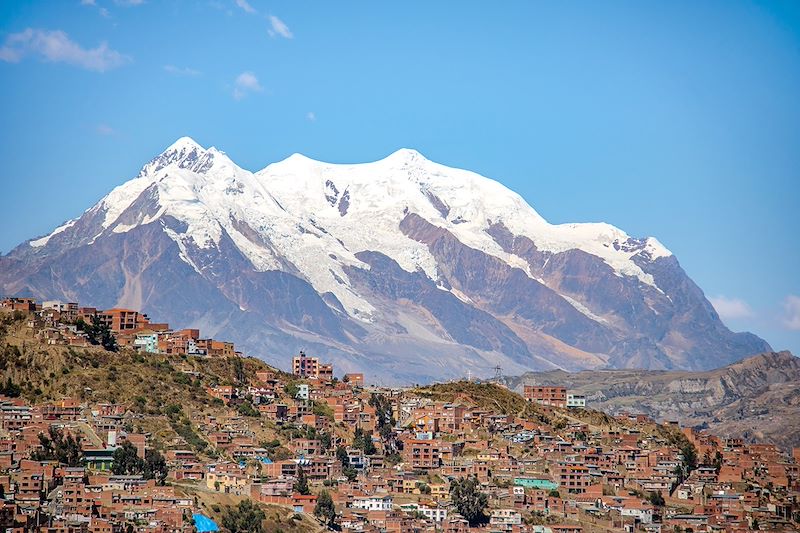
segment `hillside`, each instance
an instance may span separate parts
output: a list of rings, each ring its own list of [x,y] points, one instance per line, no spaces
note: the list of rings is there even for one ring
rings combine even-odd
[[[0,312],[0,369],[3,382],[8,379],[21,387],[21,397],[35,404],[57,401],[65,397],[96,403],[111,403],[123,405],[128,411],[125,417],[128,427],[152,433],[159,447],[188,446],[199,452],[205,451],[205,444],[196,427],[204,415],[231,416],[232,411],[208,393],[207,388],[219,385],[236,385],[250,379],[259,371],[273,371],[279,376],[284,374],[253,358],[204,358],[189,356],[150,354],[142,355],[127,349],[111,352],[98,347],[78,348],[45,344],[34,337],[34,331],[26,326],[24,316]],[[259,440],[269,440],[281,437],[276,431],[253,419],[249,426]],[[243,417],[243,422],[248,423],[248,417]]]
[[[488,177],[433,162],[413,150],[400,150],[382,160],[364,164],[330,164],[295,155],[253,173],[238,166],[223,152],[182,138],[143,166],[137,176],[115,188],[91,208],[42,237],[25,241],[0,259],[0,294],[137,309],[182,328],[189,325],[234,342],[248,353],[280,366],[280,355],[306,349],[346,372],[366,372],[373,382],[404,384],[487,375],[499,364],[508,373],[555,369],[576,370],[593,368],[710,369],[771,348],[755,335],[730,331],[672,253],[655,238],[637,238],[605,223],[550,224],[516,193]]]
[[[773,352],[752,357],[719,369],[703,372],[624,370],[608,370],[571,373],[560,371],[530,373],[504,380],[510,388],[521,392],[525,384],[562,385],[577,393],[586,395],[588,406],[611,413],[630,412],[645,413],[658,420],[678,420],[682,425],[706,427],[717,434],[775,443],[783,447],[800,446],[800,359],[787,352]]]
[[[545,407],[526,401],[522,395],[501,385],[489,382],[456,381],[415,388],[410,391],[412,394],[438,401],[472,405],[493,413],[511,415],[556,427],[564,427],[572,423],[586,424],[590,431],[622,430],[629,427],[634,427],[643,434],[651,434],[670,439],[683,441],[683,437],[673,429],[656,424],[639,424],[618,420],[597,409],[571,409],[551,407]]]

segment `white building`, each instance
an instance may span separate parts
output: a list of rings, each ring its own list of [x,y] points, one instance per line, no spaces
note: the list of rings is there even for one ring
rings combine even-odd
[[[571,393],[567,393],[566,407],[571,408],[586,408],[586,399],[584,395],[580,395]]]
[[[298,391],[295,397],[298,399],[308,400],[309,398],[309,385],[307,384],[299,384],[298,387]]]
[[[392,510],[393,500],[391,496],[385,496],[381,497],[375,496],[368,496],[364,497],[357,497],[353,499],[352,508],[361,509],[371,511],[388,511]]]
[[[652,523],[653,515],[653,507],[649,505],[638,502],[626,502],[624,506],[621,510],[621,516],[626,517],[633,517],[634,519],[638,519],[639,523],[644,524],[648,524]]]
[[[517,511],[513,509],[497,509],[492,511],[490,518],[490,525],[497,526],[505,526],[522,525],[522,515]]]
[[[447,518],[447,509],[442,507],[434,506],[430,506],[425,504],[409,503],[401,506],[401,510],[408,513],[415,511],[423,515],[427,519],[436,522],[444,522]]]

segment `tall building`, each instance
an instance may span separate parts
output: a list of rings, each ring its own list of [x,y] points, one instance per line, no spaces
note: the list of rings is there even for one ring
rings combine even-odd
[[[333,379],[333,364],[320,363],[318,357],[309,357],[301,350],[298,356],[293,357],[292,362],[292,370],[293,374],[299,377],[318,379],[325,381],[329,381]]]
[[[567,393],[565,387],[536,386],[526,385],[524,388],[524,395],[526,400],[542,405],[558,407],[566,407],[567,401]]]

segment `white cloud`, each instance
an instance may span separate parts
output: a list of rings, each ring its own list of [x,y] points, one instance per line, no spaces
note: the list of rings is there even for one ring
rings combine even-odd
[[[4,44],[0,50],[0,60],[8,62],[19,62],[27,55],[40,55],[45,61],[56,62],[62,62],[90,70],[102,72],[118,67],[129,61],[129,57],[109,48],[106,42],[101,42],[98,47],[91,49],[85,49],[70,39],[66,33],[60,30],[53,31],[29,28],[21,32],[8,35]]]
[[[247,96],[250,92],[259,92],[263,90],[256,76],[252,72],[246,71],[237,76],[234,85],[233,95],[235,99],[240,100]]]
[[[114,129],[106,124],[98,124],[95,129],[96,133],[103,136],[110,136],[115,134],[116,132]]]
[[[721,295],[714,297],[710,297],[709,300],[717,312],[723,320],[730,319],[735,319],[748,318],[754,316],[753,311],[745,301],[737,298],[730,298]]]
[[[268,34],[272,37],[280,36],[289,39],[293,39],[293,34],[285,23],[280,19],[276,16],[270,14],[269,19],[271,27],[268,31]]]
[[[314,112],[313,111],[309,111],[306,115],[307,120],[314,122],[316,121],[316,117]]]
[[[784,314],[782,322],[785,327],[791,330],[800,330],[800,296],[792,295],[788,295],[783,301]]]
[[[110,12],[104,7],[99,6],[95,0],[81,0],[80,4],[84,6],[88,6],[97,8],[100,15],[106,18],[110,18]]]
[[[256,10],[249,4],[247,0],[235,0],[236,5],[240,8],[246,12],[251,14],[256,13]]]
[[[163,66],[163,70],[168,73],[179,76],[198,76],[202,73],[200,71],[187,67],[178,67],[174,65],[168,64]]]

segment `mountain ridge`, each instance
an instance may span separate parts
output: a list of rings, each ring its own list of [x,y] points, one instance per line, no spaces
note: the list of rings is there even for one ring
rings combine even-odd
[[[147,163],[135,178],[117,187],[88,210],[44,236],[24,242],[0,259],[0,290],[46,298],[83,299],[149,310],[178,324],[201,319],[206,330],[220,331],[273,363],[288,355],[273,353],[310,347],[349,370],[363,370],[366,361],[388,379],[410,380],[460,376],[468,368],[479,376],[499,364],[516,373],[533,368],[587,368],[639,366],[650,368],[706,368],[771,348],[752,334],[733,334],[723,324],[699,288],[687,277],[672,253],[654,238],[637,239],[608,224],[549,224],[515,192],[489,178],[429,161],[412,149],[401,149],[376,163],[330,165],[296,154],[254,173],[243,169],[217,148],[206,149],[185,136]],[[439,368],[428,365],[435,356]],[[422,356],[402,355],[413,350]]]
[[[547,386],[565,386],[573,393],[586,395],[588,406],[613,414],[625,412],[647,414],[659,422],[675,420],[686,426],[698,426],[711,429],[715,434],[745,439],[750,441],[763,440],[788,448],[800,445],[800,359],[788,351],[760,353],[719,368],[698,372],[681,371],[611,370],[572,373],[561,371],[539,372],[504,378],[503,383],[513,390],[521,393],[526,383]]]

